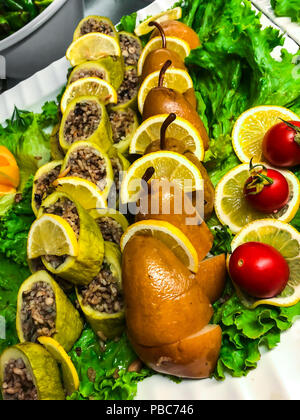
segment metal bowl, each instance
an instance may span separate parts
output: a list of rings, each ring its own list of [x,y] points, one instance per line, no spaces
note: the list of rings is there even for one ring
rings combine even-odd
[[[84,10],[83,0],[54,0],[54,2],[37,17],[17,32],[6,38],[0,42],[0,54],[2,63],[5,59],[6,71],[6,78],[23,79],[30,76],[64,55],[69,44],[71,43],[74,30],[76,26],[83,16]]]

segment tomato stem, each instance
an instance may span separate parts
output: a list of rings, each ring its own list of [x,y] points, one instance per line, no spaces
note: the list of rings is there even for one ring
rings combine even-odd
[[[279,118],[281,121],[285,123],[288,127],[292,129],[296,132],[295,137],[294,139],[296,143],[300,146],[300,129],[299,127],[295,125],[290,122],[286,121],[281,118]]]

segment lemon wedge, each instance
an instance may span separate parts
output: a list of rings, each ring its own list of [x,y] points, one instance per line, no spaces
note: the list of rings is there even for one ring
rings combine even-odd
[[[134,235],[140,235],[151,236],[159,240],[169,247],[169,248],[185,266],[189,268],[189,270],[195,273],[198,271],[198,255],[196,250],[189,240],[182,232],[182,231],[171,224],[167,222],[154,220],[149,220],[147,221],[139,222],[132,225],[128,228],[122,237],[121,242],[121,250],[124,251],[126,245]]]

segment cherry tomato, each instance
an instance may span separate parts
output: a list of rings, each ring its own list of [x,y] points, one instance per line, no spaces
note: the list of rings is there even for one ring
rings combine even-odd
[[[250,242],[242,245],[235,250],[230,259],[229,268],[232,280],[243,290],[251,296],[257,298],[271,298],[280,294],[285,288],[289,279],[290,271],[287,261],[284,258],[274,247],[258,242]]]
[[[282,122],[272,127],[266,134],[263,141],[263,154],[266,160],[276,167],[292,167],[300,164],[300,121],[289,121],[287,122]]]
[[[289,185],[285,177],[278,171],[264,168],[263,170],[258,171],[254,170],[250,171],[252,175],[246,182],[244,190],[244,194],[247,200],[254,209],[263,213],[269,214],[278,212],[280,210],[288,203],[290,194]]]

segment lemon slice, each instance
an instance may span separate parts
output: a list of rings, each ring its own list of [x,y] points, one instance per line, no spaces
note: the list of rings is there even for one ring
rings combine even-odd
[[[121,56],[121,51],[120,46],[118,40],[110,36],[100,33],[91,33],[81,37],[73,42],[67,50],[66,57],[70,62],[73,67],[81,64],[87,61],[96,61],[104,57],[109,56]]]
[[[187,151],[193,152],[200,161],[203,161],[205,152],[203,141],[200,136],[198,130],[196,130],[192,124],[183,118],[177,117],[175,121],[168,127],[166,134],[166,138],[174,138],[184,143]],[[160,139],[160,132],[162,124],[163,124],[168,116],[167,114],[161,114],[150,118],[142,123],[135,133],[131,142],[130,149],[130,154],[144,154],[148,146],[153,142]]]
[[[28,238],[27,250],[28,258],[33,259],[47,255],[51,255],[62,256],[66,255],[74,257],[78,255],[78,242],[75,233],[69,224],[61,217],[54,215],[46,214],[35,221],[31,227]]]
[[[291,111],[285,108],[277,106],[258,106],[247,111],[239,117],[234,127],[232,137],[234,150],[241,162],[249,162],[253,157],[255,162],[259,162],[263,160],[262,144],[264,136],[270,128],[280,122],[280,118],[291,120],[299,120],[299,117]]]
[[[48,337],[39,337],[38,340],[41,345],[43,345],[56,361],[61,365],[64,387],[66,391],[69,396],[78,390],[80,385],[79,377],[74,365],[68,355],[64,349],[57,341],[52,338]]]
[[[71,83],[66,89],[62,98],[61,103],[61,109],[62,113],[64,113],[69,103],[75,99],[79,97],[86,96],[93,96],[97,97],[100,101],[106,105],[111,104],[117,103],[118,99],[117,93],[111,84],[99,78],[95,77],[89,77],[87,78],[80,79],[75,82]]]
[[[243,164],[233,169],[225,175],[216,187],[215,206],[215,210],[219,220],[224,225],[229,226],[233,233],[237,233],[246,225],[256,220],[263,219],[267,217],[285,222],[290,222],[295,216],[299,208],[300,200],[300,183],[297,177],[291,172],[287,170],[278,170],[288,181],[290,192],[290,198],[288,204],[276,214],[267,215],[253,209],[244,196],[244,187],[246,182],[250,176],[249,169],[249,164]],[[271,168],[269,165],[264,166]]]
[[[184,93],[188,90],[193,88],[193,82],[190,76],[187,71],[180,69],[173,68],[169,68],[165,74],[163,85],[165,87],[175,90],[180,93]],[[149,74],[142,84],[139,91],[138,98],[138,104],[139,110],[141,114],[143,113],[144,103],[147,96],[150,91],[154,88],[158,86],[159,82],[160,71]]]
[[[154,28],[149,26],[149,22],[155,21],[159,23],[161,23],[168,20],[176,20],[181,19],[182,15],[182,11],[181,7],[177,7],[158,14],[147,19],[138,25],[135,30],[135,34],[138,36],[142,36],[147,34],[151,32]]]
[[[65,177],[57,180],[57,191],[62,192],[67,194],[75,200],[80,204],[87,210],[90,210],[98,208],[107,208],[107,202],[105,198],[95,184],[88,180],[76,177]]]
[[[263,304],[287,307],[294,305],[300,301],[300,233],[288,224],[277,220],[269,219],[265,219],[251,223],[243,228],[241,232],[235,237],[232,243],[232,251],[242,244],[249,242],[261,242],[272,246],[278,250],[287,261],[290,269],[290,278],[287,286],[280,296],[269,299],[257,300],[245,295],[236,285],[238,294],[244,304],[248,307],[254,308]]]
[[[167,46],[168,50],[171,50],[176,53],[181,57],[183,62],[187,56],[189,56],[191,50],[189,44],[180,38],[167,36],[166,38]],[[162,48],[162,37],[155,37],[148,42],[143,50],[138,62],[138,75],[141,76],[143,71],[144,64],[147,57],[151,52],[156,50]]]
[[[177,184],[180,188],[186,192],[189,192],[203,189],[203,180],[200,172],[196,166],[188,159],[182,155],[174,152],[164,151],[158,151],[160,152],[151,153],[146,155],[134,162],[132,166],[128,170],[123,179],[121,186],[120,196],[122,203],[134,202],[138,200],[140,193],[141,185],[141,181],[147,169],[152,167],[155,171],[152,179],[164,179]]]
[[[123,252],[126,245],[134,235],[142,235],[151,236],[163,242],[177,257],[191,271],[195,273],[198,271],[198,255],[196,250],[187,237],[183,234],[181,230],[177,228],[173,225],[167,222],[153,220],[149,220],[136,223],[130,226],[121,238],[121,250]]]

